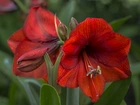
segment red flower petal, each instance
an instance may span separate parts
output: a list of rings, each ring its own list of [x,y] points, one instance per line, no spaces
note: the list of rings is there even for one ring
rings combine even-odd
[[[118,80],[124,79],[129,77],[131,73],[130,70],[128,59],[125,59],[122,63],[121,62],[119,66],[114,67],[106,66],[101,63],[100,63],[91,57],[89,57],[89,59],[92,64],[93,65],[97,65],[95,66],[99,65],[101,69],[101,75],[103,75],[103,76],[106,81],[106,82],[110,82]]]
[[[130,39],[123,36],[114,32],[113,31],[110,25],[102,19],[94,18],[88,18],[83,22],[82,22],[77,26],[75,30],[71,32],[70,37],[70,39],[65,42],[63,50],[68,55],[72,54],[75,55],[79,53],[80,51],[85,49],[91,56],[100,62],[108,66],[116,66],[125,59],[126,59],[130,48]],[[75,47],[74,45],[75,43]]]
[[[63,49],[64,53],[63,56],[61,60],[61,65],[66,69],[71,69],[75,67],[77,65],[79,57],[79,54],[84,46],[85,46],[86,42],[85,38],[81,36],[80,38],[78,35],[73,36],[75,37],[70,37],[72,38],[66,41],[64,47],[63,45]]]
[[[77,65],[78,66],[74,69],[70,70],[66,70],[61,66],[59,67],[58,74],[57,83],[62,86],[65,87],[73,88],[78,87],[78,81],[77,83],[79,70],[76,69],[81,66]]]
[[[54,16],[50,11],[42,9],[41,7],[35,7],[31,8],[31,9],[28,16],[26,20],[26,22],[24,26],[24,30],[26,35],[30,40],[35,41],[49,41],[54,39],[57,38],[57,35],[54,22],[55,17]],[[59,21],[56,17],[56,21],[58,25],[59,23]]]
[[[117,67],[112,68],[104,66],[101,66],[102,74],[104,77],[106,81],[106,82],[110,82],[118,80],[121,80],[127,78],[131,75],[130,69],[128,61],[128,59],[125,60],[125,61],[121,63],[122,64]]]
[[[34,59],[42,57],[47,51],[49,49],[46,47],[42,47],[34,49],[34,48],[32,47],[39,47],[37,46],[32,46],[34,45],[33,43],[25,42],[23,43],[26,44],[30,44],[31,46],[29,46],[33,48],[32,50],[27,52],[20,57],[17,62],[19,62],[23,60],[23,61],[26,60]],[[23,47],[23,46],[22,45],[22,47]],[[27,47],[26,48],[27,50]]]
[[[91,78],[88,76],[86,76],[87,72],[85,68],[85,66],[82,60],[82,57],[81,59],[80,57],[79,62],[76,66],[76,67],[70,70],[67,70],[60,66],[59,69],[58,74],[58,78],[57,80],[58,84],[65,87],[65,86],[70,88],[74,88],[80,86],[80,87],[85,94],[91,98],[93,102],[96,102],[99,98],[103,92],[105,84],[105,80],[104,80],[103,76],[99,75],[96,75],[96,77]]]
[[[113,32],[112,28],[106,21],[101,18],[87,18],[86,20],[82,22],[71,32],[70,37],[77,35],[82,36],[86,37],[85,38],[85,40],[88,39],[88,40],[95,41],[105,34],[111,32]]]
[[[79,81],[80,79],[79,84],[80,88],[84,93],[86,95],[90,97],[92,101],[93,102],[97,102],[99,99],[104,90],[105,85],[105,81],[102,75],[96,75],[96,77],[90,78],[89,76],[87,77],[85,73],[87,72],[84,72],[84,70],[80,70],[83,71],[83,72],[80,73]]]
[[[14,58],[13,73],[16,75],[22,76],[26,76],[38,78],[41,78],[47,75],[46,71],[47,72],[45,63],[44,63],[40,66],[34,70],[27,73],[28,72],[22,72],[17,69],[18,67],[18,66],[17,62],[20,57],[21,57],[21,59],[21,60],[25,60],[25,59],[27,60],[28,58],[23,59],[24,57],[22,59],[21,55],[22,56],[24,53],[26,56],[26,57],[30,57],[31,60],[31,57],[33,57],[33,59],[36,58],[32,56],[33,54],[31,53],[35,53],[35,55],[41,51],[43,50],[40,48],[40,51],[35,50],[39,47],[40,47],[40,45],[36,43],[30,42],[25,40],[24,42],[23,40],[22,44],[21,42],[17,48]],[[42,55],[39,54],[39,56],[35,56],[38,57]],[[34,52],[34,50],[36,51],[38,52]],[[30,53],[31,55],[28,55]],[[26,52],[30,52],[28,53]],[[44,51],[44,48],[43,49]]]
[[[32,71],[28,72],[23,72],[17,69],[15,64],[14,63],[13,69],[13,73],[18,76],[26,77],[37,78],[43,78],[47,77],[47,71],[45,62],[43,63],[39,66],[39,67]],[[15,59],[16,59],[16,58],[15,57]]]
[[[63,57],[61,59],[61,64],[65,69],[69,69],[68,70],[73,68],[77,65],[78,61],[78,56],[70,56],[66,55],[68,56],[63,55]]]
[[[77,78],[78,78],[78,81],[77,81],[81,90],[83,91],[85,95],[89,96],[91,98],[92,102],[96,102],[99,98],[103,92],[105,85],[105,81],[102,75],[96,75],[94,78],[94,75],[91,79],[90,76],[85,75],[87,74],[87,73],[84,62],[81,60],[80,59],[79,65],[80,65],[78,69],[77,67],[77,71],[79,71],[79,74]]]
[[[8,40],[8,44],[13,53],[15,53],[16,49],[20,42],[24,40],[25,39],[27,38],[25,36],[22,28],[20,29],[13,34]]]
[[[90,45],[91,46],[89,51],[90,55],[92,55],[94,57],[101,63],[108,66],[116,66],[120,64],[120,62],[124,61],[127,57],[128,51],[129,53],[130,45],[130,39],[123,36],[119,34],[112,32],[113,33],[109,33],[104,35],[99,39],[98,40],[97,38],[98,42],[91,42]],[[94,52],[94,54],[90,53],[93,52]]]

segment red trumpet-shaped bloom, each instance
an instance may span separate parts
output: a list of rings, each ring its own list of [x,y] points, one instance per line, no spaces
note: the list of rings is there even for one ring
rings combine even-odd
[[[70,37],[64,44],[63,48],[63,52],[64,52],[62,57],[60,66],[59,68],[58,77],[57,81],[59,85],[68,87],[73,88],[77,87],[79,86],[84,93],[91,98],[92,101],[95,102],[97,101],[103,92],[104,88],[106,82],[109,82],[124,79],[129,77],[131,73],[127,56],[129,51],[130,45],[130,39],[120,34],[114,32],[111,27],[107,22],[102,19],[98,18],[87,18],[86,20],[82,22],[70,33]]]
[[[56,32],[55,25],[54,21],[55,17],[50,11],[42,9],[41,7],[32,7],[30,11],[23,28],[20,29],[13,34],[8,40],[8,44],[14,54],[14,58],[13,71],[14,74],[20,76],[33,77],[38,78],[42,78],[47,76],[47,72],[46,67],[43,56],[46,52],[50,55],[53,60],[55,56],[55,54],[54,54],[56,49],[59,45],[58,42],[59,40]],[[58,25],[60,23],[58,19],[56,17],[56,25]]]

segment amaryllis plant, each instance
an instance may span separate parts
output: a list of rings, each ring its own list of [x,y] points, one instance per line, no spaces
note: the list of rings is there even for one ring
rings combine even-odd
[[[48,105],[60,105],[60,103],[66,105],[79,105],[79,101],[75,101],[76,97],[79,96],[79,88],[86,96],[90,97],[92,102],[96,104],[96,102],[100,101],[100,98],[104,92],[105,88],[105,84],[108,82],[121,81],[130,77],[131,73],[128,58],[128,54],[130,47],[131,42],[130,39],[118,33],[114,32],[112,27],[105,20],[101,18],[87,18],[82,22],[78,23],[76,19],[71,18],[70,25],[70,30],[51,12],[40,7],[32,7],[29,12],[23,27],[16,31],[8,40],[8,44],[10,48],[14,54],[13,73],[17,76],[27,77],[40,78],[45,80],[47,85],[43,85],[41,89],[41,94],[45,94],[45,92],[51,93],[48,98],[42,99],[43,95],[41,98],[41,105],[45,105],[42,101],[48,102]],[[71,90],[71,93],[64,92],[63,89]],[[59,100],[58,103],[53,104],[53,100]],[[62,96],[63,93],[67,94],[66,97]],[[46,87],[45,91],[43,86],[47,86]],[[55,86],[51,81],[55,82]],[[54,93],[57,94],[53,97]],[[61,97],[61,102],[59,101]],[[74,89],[77,88],[77,90]]]

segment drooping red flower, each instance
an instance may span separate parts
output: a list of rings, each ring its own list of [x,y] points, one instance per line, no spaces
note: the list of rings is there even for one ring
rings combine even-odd
[[[70,34],[70,38],[64,43],[63,50],[63,54],[58,72],[58,77],[57,81],[59,85],[66,87],[74,88],[79,86],[84,93],[91,98],[92,101],[95,102],[97,101],[103,92],[104,88],[106,82],[109,82],[124,79],[129,77],[131,73],[127,56],[129,51],[130,45],[130,39],[120,34],[114,32],[111,27],[107,22],[102,19],[98,18],[87,18],[87,19],[79,24]]]
[[[0,13],[3,13],[15,10],[17,9],[16,5],[10,0],[0,0]]]
[[[14,74],[20,76],[33,77],[38,78],[42,78],[47,76],[47,71],[43,56],[46,52],[51,56],[52,60],[54,55],[55,57],[55,51],[58,47],[59,46],[58,42],[59,40],[56,32],[54,20],[55,18],[54,14],[47,10],[43,9],[40,7],[32,7],[30,11],[27,18],[25,23],[23,27],[14,33],[8,40],[8,44],[14,54],[14,58],[13,71]],[[57,17],[56,19],[56,24],[58,25],[60,22]]]

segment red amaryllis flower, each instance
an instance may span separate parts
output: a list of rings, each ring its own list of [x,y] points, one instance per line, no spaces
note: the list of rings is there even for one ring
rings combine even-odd
[[[17,9],[16,5],[10,0],[0,0],[0,13],[3,13],[15,10]]]
[[[46,66],[44,61],[43,56],[47,51],[51,56],[52,60],[53,59],[53,55],[52,55],[58,46],[59,46],[58,42],[59,40],[56,31],[55,27],[54,18],[55,17],[50,11],[42,9],[41,7],[32,7],[30,11],[23,28],[20,29],[13,34],[8,40],[8,44],[11,49],[15,55],[14,56],[13,72],[15,75],[22,76],[33,77],[37,78],[41,78],[46,77],[47,73]],[[59,22],[59,21],[56,17],[56,23],[58,26]]]
[[[93,102],[96,102],[99,98],[103,92],[104,88],[106,82],[109,82],[123,79],[128,78],[128,77],[131,73],[130,72],[129,64],[127,56],[130,46],[130,39],[117,33],[113,32],[112,28],[111,27],[107,22],[102,19],[98,18],[87,18],[86,20],[81,23],[70,33],[70,37],[64,44],[63,49],[64,53],[61,60],[61,64],[59,70],[57,82],[62,86],[71,87],[69,88],[74,88],[79,86],[84,93],[91,98]]]

